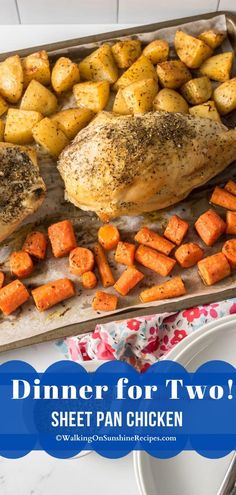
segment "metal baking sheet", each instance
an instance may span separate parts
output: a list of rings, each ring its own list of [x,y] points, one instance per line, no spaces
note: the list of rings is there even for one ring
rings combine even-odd
[[[166,311],[170,312],[197,304],[220,300],[236,295],[236,274],[211,288],[204,287],[193,268],[182,273],[188,290],[187,296],[178,299],[145,305],[138,302],[138,295],[143,285],[126,298],[120,298],[120,306],[116,312],[107,314],[96,313],[90,308],[94,291],[82,291],[75,276],[69,276],[76,281],[77,297],[59,305],[45,313],[38,313],[31,301],[9,318],[0,317],[0,351],[92,330],[97,322],[104,322]],[[208,14],[174,21],[142,26],[130,29],[41,46],[0,55],[0,60],[14,53],[24,56],[42,48],[47,50],[52,61],[59,56],[66,55],[75,60],[82,58],[102,43],[130,37],[140,38],[145,44],[158,36],[163,36],[172,43],[174,28],[184,26],[186,31],[195,34],[214,26],[221,28],[226,25],[228,37],[224,45],[224,50],[233,49],[236,53],[236,17],[226,12],[216,14]],[[100,224],[95,214],[83,212],[64,200],[64,188],[57,171],[55,162],[40,151],[39,163],[48,188],[47,197],[42,207],[31,217],[9,238],[0,247],[0,261],[5,272],[9,272],[8,261],[9,253],[14,249],[19,249],[28,231],[37,226],[46,229],[49,224],[64,218],[71,218],[75,226],[79,245],[92,246],[96,238],[96,233]],[[143,225],[157,228],[160,233],[171,214],[176,213],[190,222],[209,207],[208,200],[210,189],[216,184],[224,183],[228,178],[236,177],[236,170],[233,164],[222,174],[213,179],[209,184],[195,191],[183,202],[169,209],[137,217],[123,217],[115,221],[121,231],[123,240],[131,240],[135,232]],[[25,283],[32,288],[53,279],[69,275],[66,259],[56,260],[49,255],[47,261],[37,266],[34,275]],[[143,287],[162,282],[162,278],[143,269],[146,274]],[[70,106],[73,101],[65,99],[60,102],[61,109]],[[236,123],[235,115],[231,115],[227,124],[233,127]],[[119,276],[119,268],[114,265],[111,254],[111,261],[115,275]],[[215,251],[220,249],[222,243],[216,243]],[[194,240],[194,233],[191,229],[191,240]],[[176,268],[174,274],[177,275],[180,269]]]

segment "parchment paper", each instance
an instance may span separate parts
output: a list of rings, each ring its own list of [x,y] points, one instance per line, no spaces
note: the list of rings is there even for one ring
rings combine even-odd
[[[95,318],[100,319],[105,313],[95,313],[91,308],[91,303],[95,290],[89,291],[82,289],[80,280],[69,273],[68,266],[68,258],[57,259],[53,258],[49,247],[46,261],[36,264],[34,274],[25,283],[31,289],[47,282],[63,277],[70,277],[75,283],[77,292],[76,297],[62,303],[44,313],[39,313],[31,300],[18,310],[15,314],[8,317],[0,316],[0,345],[1,349],[12,343],[31,338],[40,334],[43,340],[47,340],[47,334],[53,330],[77,323],[86,322]],[[36,228],[46,232],[49,225],[59,220],[68,218],[72,220],[77,234],[78,245],[92,247],[97,238],[97,233],[100,223],[95,214],[81,211],[64,200],[64,187],[56,168],[56,163],[38,149],[40,167],[47,186],[47,196],[45,202],[35,214],[26,220],[20,228],[0,246],[0,259],[1,267],[10,279],[8,260],[10,251],[20,249],[27,233]],[[169,209],[137,217],[122,217],[113,222],[120,228],[122,240],[133,241],[134,235],[141,226],[146,225],[162,234],[169,217],[175,213],[190,222],[191,228],[185,240],[201,243],[193,228],[194,221],[203,212],[209,208],[208,200],[210,191],[214,184],[224,184],[228,178],[236,177],[236,168],[233,164],[222,174],[213,179],[208,185],[192,193],[188,199]],[[223,290],[236,288],[236,274],[219,283],[212,287],[205,287],[198,276],[196,267],[185,271],[177,267],[173,271],[173,276],[181,273],[186,284],[188,293],[185,297],[186,305],[189,298],[211,294],[213,298]],[[165,279],[140,266],[140,268],[146,275],[144,281],[125,298],[119,297],[119,308],[114,314],[114,319],[118,317],[119,312],[125,309],[135,308],[140,309],[146,307],[153,307],[158,308],[163,302],[144,305],[139,302],[138,295],[143,288],[156,284],[162,283]],[[184,25],[184,30],[196,36],[204,30],[214,27],[226,31],[226,22],[224,15]],[[173,45],[173,39],[177,26],[148,33],[139,33],[135,36],[146,43],[158,37],[165,38]],[[125,267],[114,265],[114,253],[110,253],[109,257],[116,280]],[[61,109],[76,105],[72,98],[61,101]],[[209,250],[203,245],[206,255],[220,250],[222,243],[218,242],[214,247]],[[81,46],[81,57],[97,45]],[[220,49],[226,51],[232,48],[227,39]],[[176,302],[176,310],[180,299],[174,299],[170,303]],[[114,289],[110,287],[109,292],[115,293]],[[102,289],[99,283],[97,289]]]

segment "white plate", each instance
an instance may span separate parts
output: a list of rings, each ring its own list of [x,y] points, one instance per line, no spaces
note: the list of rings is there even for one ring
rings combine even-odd
[[[163,460],[154,458],[143,452],[134,452],[134,466],[136,477],[141,495],[216,495],[231,460],[232,454],[220,459],[213,460],[205,458],[194,452],[183,452],[174,458]],[[165,358],[170,359],[178,362],[185,366],[188,371],[194,371],[202,364],[207,361],[217,359],[227,361],[236,367],[236,315],[232,315],[206,325],[193,333],[177,345]]]

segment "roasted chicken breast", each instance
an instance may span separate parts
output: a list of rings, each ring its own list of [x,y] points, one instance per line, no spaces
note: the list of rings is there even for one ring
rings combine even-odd
[[[21,146],[4,143],[0,143],[0,242],[11,234],[26,217],[36,211],[43,201],[46,189],[45,185],[38,168],[36,154],[34,150]]]
[[[122,215],[134,215],[161,209],[176,203],[183,199],[195,188],[205,183],[224,169],[236,159],[236,130],[228,130],[222,123],[179,113],[155,112],[137,115],[119,116],[104,112],[78,134],[72,143],[60,154],[58,168],[65,184],[66,198],[81,209],[95,211],[103,221]]]

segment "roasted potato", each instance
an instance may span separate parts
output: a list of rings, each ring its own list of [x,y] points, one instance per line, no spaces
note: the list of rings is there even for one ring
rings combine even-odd
[[[64,110],[57,113],[50,118],[57,123],[68,139],[73,139],[79,131],[83,128],[90,122],[94,115],[92,111],[86,108],[72,108]]]
[[[226,82],[225,82],[217,87],[214,91],[213,96],[215,102],[218,110],[221,115],[225,115],[236,109],[236,77]]]
[[[60,57],[56,62],[52,70],[51,82],[53,89],[58,93],[62,93],[62,92],[70,90],[74,84],[79,82],[80,78],[79,68],[77,63],[72,62],[69,58],[65,57]]]
[[[143,80],[135,82],[124,88],[122,94],[126,104],[131,113],[142,113],[147,112],[151,110],[153,101],[158,91],[158,85],[156,81],[152,79],[143,79]]]
[[[172,60],[166,61],[161,63],[157,65],[157,73],[160,84],[165,87],[172,89],[177,89],[188,81],[192,78],[192,76],[189,70],[182,61],[178,60]]]
[[[226,32],[216,30],[212,29],[213,30],[206,31],[202,33],[198,36],[198,38],[208,45],[208,46],[214,50],[221,45],[224,40],[226,37]]]
[[[54,157],[56,157],[60,154],[64,147],[69,144],[69,140],[60,128],[58,124],[47,117],[44,117],[33,129],[33,136],[36,142],[44,148],[48,153]]]
[[[179,93],[172,89],[166,88],[164,88],[157,94],[153,102],[153,108],[154,110],[170,112],[177,113],[175,112],[188,113],[189,108],[187,103],[185,100]]]
[[[183,96],[190,104],[195,105],[203,103],[207,101],[211,98],[212,92],[212,86],[210,81],[207,76],[203,76],[201,77],[192,79],[186,83],[181,87],[181,93]]]
[[[21,97],[23,90],[23,70],[20,58],[18,55],[14,55],[7,58],[2,62],[0,64],[0,94],[9,102],[14,104],[18,102]]]
[[[220,122],[221,122],[220,116],[215,105],[215,101],[210,100],[209,101],[199,105],[194,106],[190,108],[189,109],[189,113],[194,116],[202,118],[206,118]]]
[[[111,48],[109,45],[104,44],[99,48],[86,57],[86,58],[79,63],[79,69],[81,77],[84,80],[100,81],[103,80],[113,83],[118,79],[118,69],[113,56]]]
[[[48,89],[36,80],[32,80],[29,84],[22,98],[21,102],[20,109],[25,110],[33,110],[41,113],[46,116],[51,114],[55,112],[57,108],[57,99],[55,95]]]
[[[169,45],[167,41],[160,39],[158,39],[153,41],[146,46],[143,51],[143,55],[147,57],[152,63],[152,64],[156,65],[156,64],[167,60],[169,53]]]
[[[32,129],[43,117],[43,115],[36,111],[30,111],[10,108],[8,111],[6,121],[4,136],[4,140],[11,143],[16,144],[22,144],[22,145],[30,143],[33,141]]]
[[[31,80],[34,79],[44,85],[50,85],[50,66],[47,52],[44,50],[30,54],[22,60],[23,73],[24,77],[24,87],[27,87]]]
[[[4,99],[0,96],[0,116],[4,114],[7,110],[8,109],[8,105]]]
[[[200,70],[201,73],[207,76],[211,79],[216,81],[223,82],[229,80],[232,69],[233,63],[233,52],[225,52],[220,54],[212,56],[201,65]]]
[[[116,82],[113,87],[115,91],[121,88],[123,88],[134,82],[136,82],[145,79],[152,79],[157,80],[157,75],[154,67],[150,60],[143,55],[141,55],[121,76]]]
[[[141,42],[138,40],[123,40],[125,41],[120,41],[114,44],[111,48],[114,59],[118,67],[122,69],[125,69],[131,66],[135,61],[141,54]]]
[[[85,107],[91,110],[96,113],[104,109],[108,102],[109,98],[110,90],[110,86],[108,81],[102,80],[104,81],[90,82],[92,81],[76,84],[73,88],[73,92],[76,102],[79,107]]]
[[[125,115],[130,114],[131,112],[128,107],[124,98],[123,93],[123,89],[119,89],[116,95],[113,106],[113,112],[118,114]]]
[[[0,142],[4,141],[4,131],[5,125],[3,121],[1,119],[0,122]]]
[[[177,31],[175,35],[175,49],[177,54],[182,62],[184,62],[186,66],[193,69],[195,68],[199,68],[206,59],[211,56],[213,52],[211,48],[205,43],[201,40],[189,35],[182,31]]]

